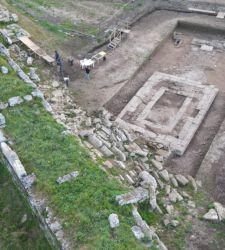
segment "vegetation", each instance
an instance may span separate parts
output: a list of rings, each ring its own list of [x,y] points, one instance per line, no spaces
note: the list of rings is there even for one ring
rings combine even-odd
[[[37,98],[31,102],[18,105],[4,110],[3,114],[5,115],[7,124],[5,131],[14,143],[12,147],[17,152],[23,163],[28,173],[34,172],[37,177],[37,182],[34,188],[41,195],[46,195],[49,199],[49,205],[62,220],[62,225],[67,232],[77,250],[83,246],[89,249],[143,249],[144,245],[138,243],[132,233],[131,228],[134,224],[131,211],[131,207],[119,207],[115,201],[115,196],[128,190],[113,179],[109,179],[105,172],[101,170],[99,166],[93,163],[87,152],[82,148],[77,140],[72,136],[63,134],[64,128],[55,122],[51,115],[44,110],[40,100]],[[17,91],[19,83],[19,92],[27,94],[27,86],[19,81],[12,81],[10,87],[5,89],[4,96],[9,97],[12,92],[14,97],[13,87]],[[73,181],[59,185],[56,183],[56,179],[75,170],[79,170],[79,176]],[[109,214],[114,212],[118,214],[120,221],[120,227],[113,232],[110,229],[108,219]],[[6,87],[8,83],[7,76],[1,77],[1,88]]]
[[[14,249],[18,250],[27,249],[43,249],[47,250],[51,248],[45,238],[43,233],[39,227],[37,220],[33,214],[29,206],[21,195],[19,191],[12,181],[7,169],[3,164],[1,157],[0,159],[0,197],[1,195],[0,204],[0,226],[1,230],[0,237],[0,249]]]

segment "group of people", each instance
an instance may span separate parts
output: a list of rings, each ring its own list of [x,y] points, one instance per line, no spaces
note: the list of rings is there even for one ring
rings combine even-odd
[[[62,62],[61,58],[58,52],[56,50],[55,52],[55,56],[54,56],[56,64],[59,69],[59,71],[64,80],[64,81],[68,88],[69,82],[69,76],[65,77],[64,74]],[[89,67],[86,66],[84,69],[84,78],[89,81],[90,79],[90,71],[91,71]],[[74,63],[74,60],[73,59],[69,59],[68,62],[72,67]]]

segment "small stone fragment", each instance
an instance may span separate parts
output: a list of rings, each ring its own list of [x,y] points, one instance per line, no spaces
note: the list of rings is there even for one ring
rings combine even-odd
[[[166,211],[169,212],[167,213],[171,215],[172,213],[173,215],[174,209],[173,205],[166,205]]]
[[[210,209],[203,217],[203,219],[211,221],[218,221],[219,219],[218,215],[215,209]]]
[[[30,68],[30,71],[29,76],[31,80],[36,81],[40,81],[40,79],[38,75],[37,76],[35,68]]]
[[[168,171],[165,169],[164,170],[159,172],[159,175],[167,182],[169,182],[170,179]]]
[[[8,107],[8,103],[4,103],[0,102],[0,110],[3,110],[7,108]]]
[[[21,220],[21,224],[24,224],[27,220],[27,214],[24,214]]]
[[[92,126],[92,122],[91,117],[88,117],[86,120],[85,124],[87,127],[91,127]]]
[[[79,174],[79,172],[77,171],[73,171],[75,172],[71,172],[71,173],[58,178],[56,182],[59,184],[61,184],[65,182],[70,181],[74,178],[76,178]]]
[[[216,211],[218,215],[219,220],[221,221],[225,220],[225,208],[222,206],[223,205],[218,202],[215,202],[213,203]]]
[[[92,134],[88,136],[88,140],[90,144],[92,144],[95,148],[99,148],[102,147],[103,143],[102,142],[96,135]]]
[[[104,145],[100,148],[99,147],[99,151],[106,157],[110,157],[113,156],[113,153]]]
[[[153,165],[160,171],[163,169],[162,163],[158,161],[154,160],[152,160]]]
[[[0,128],[1,128],[5,127],[6,121],[4,116],[2,116],[4,115],[0,113]]]
[[[21,97],[17,96],[15,97],[13,97],[8,100],[9,106],[13,107],[14,106],[19,104],[23,102],[23,99]]]
[[[59,222],[58,221],[54,221],[56,222],[52,223],[49,225],[51,230],[55,233],[56,232],[62,229],[62,228]]]
[[[171,220],[171,225],[174,227],[176,227],[180,224],[179,221],[175,220]]]
[[[183,199],[183,198],[174,188],[171,193],[169,195],[169,200],[172,202],[182,201]]]
[[[144,233],[142,232],[141,228],[137,226],[133,226],[131,229],[133,233],[136,238],[136,239],[140,240],[144,237]]]
[[[8,68],[4,66],[1,67],[1,72],[4,74],[8,74],[9,72]]]
[[[34,98],[30,95],[27,95],[23,97],[25,101],[29,101],[28,102],[32,100]]]
[[[28,57],[26,62],[27,64],[27,66],[32,66],[34,58],[33,60],[33,57]]]
[[[126,156],[121,150],[114,146],[111,148],[112,151],[116,156],[119,161],[121,161],[125,162],[126,160]]]
[[[149,195],[147,190],[141,187],[138,187],[128,193],[116,196],[116,200],[120,206],[128,204],[133,204],[139,202],[141,202],[149,198]]]
[[[178,175],[175,175],[175,177],[179,184],[183,186],[187,185],[189,182],[187,178],[180,174],[176,174]]]
[[[119,219],[117,214],[110,214],[108,219],[110,224],[110,227],[114,229],[114,228],[119,227]]]

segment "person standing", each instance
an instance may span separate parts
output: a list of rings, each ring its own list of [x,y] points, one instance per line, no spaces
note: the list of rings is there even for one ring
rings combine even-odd
[[[57,67],[58,68],[61,75],[63,75],[63,68],[62,64],[61,59],[57,51],[55,51],[55,59]]]
[[[86,66],[85,69],[85,78],[86,80],[90,80],[90,68]]]

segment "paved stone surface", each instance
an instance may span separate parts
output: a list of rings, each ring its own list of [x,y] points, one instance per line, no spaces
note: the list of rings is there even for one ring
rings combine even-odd
[[[201,85],[201,82],[195,81],[185,78],[158,72],[155,72],[141,88],[125,107],[118,116],[116,120],[120,126],[131,131],[139,132],[148,140],[162,144],[178,155],[182,155],[186,149],[204,118],[219,90],[212,85]]]

